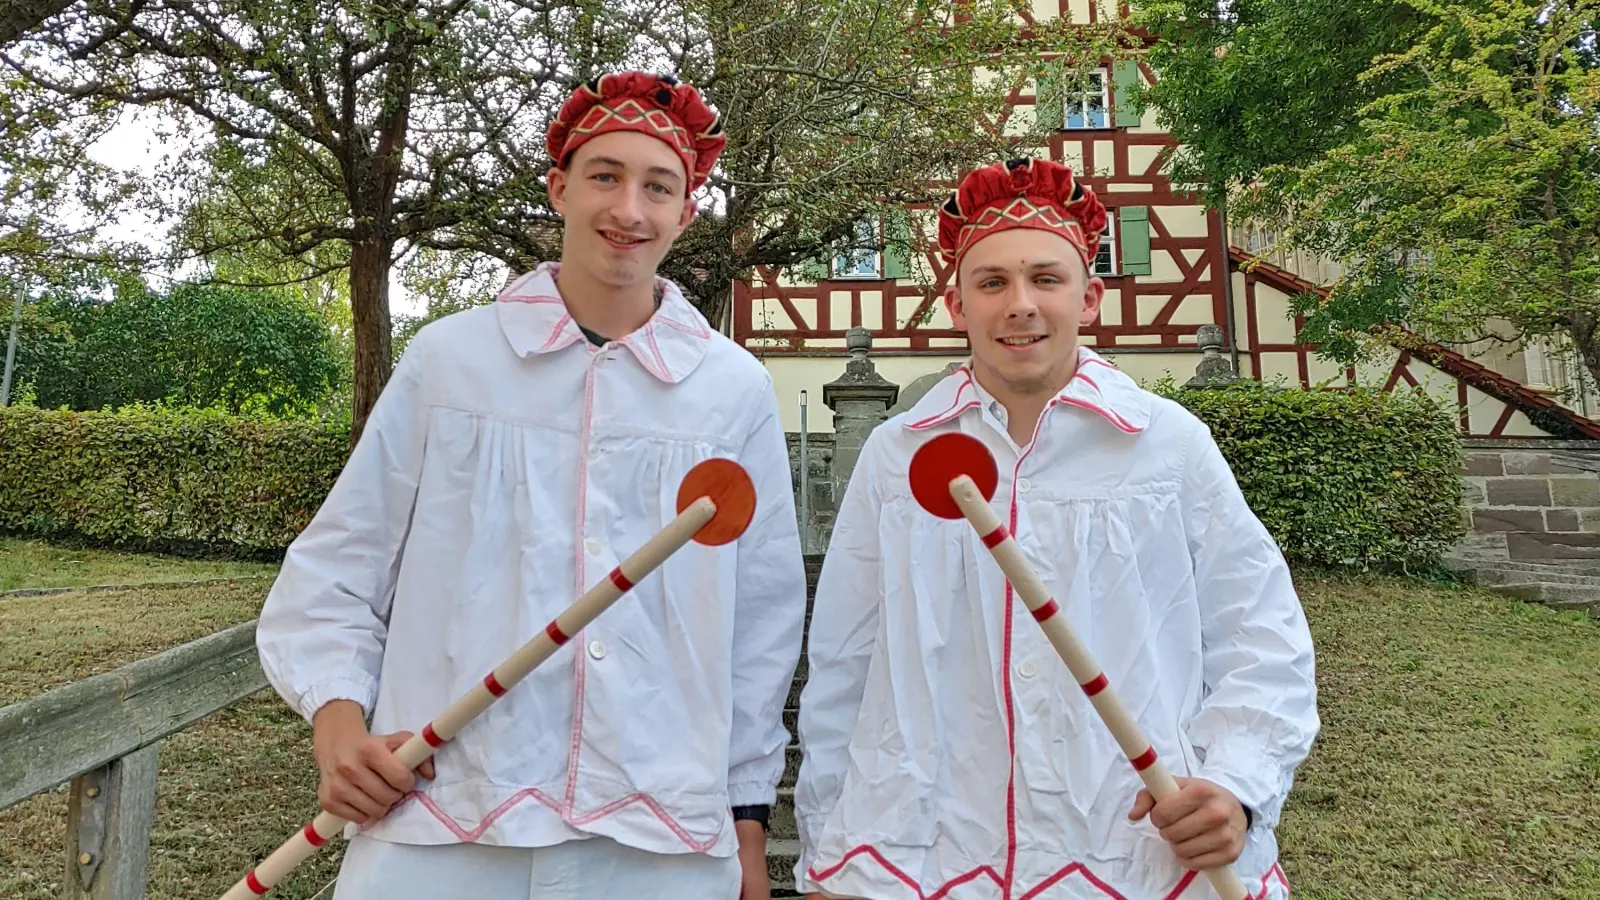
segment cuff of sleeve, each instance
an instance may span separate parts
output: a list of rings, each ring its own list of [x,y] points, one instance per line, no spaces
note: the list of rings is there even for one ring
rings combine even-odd
[[[1196,777],[1215,783],[1228,790],[1243,806],[1251,828],[1262,827],[1275,830],[1283,799],[1274,776],[1278,769],[1275,763],[1259,753],[1247,751],[1226,751],[1219,748],[1209,751],[1206,763],[1199,768]]]
[[[746,806],[773,805],[776,801],[777,783],[766,781],[744,781],[740,782],[730,782],[728,789],[729,806]]]
[[[340,676],[316,683],[306,690],[299,699],[298,711],[309,723],[317,711],[330,702],[337,700],[346,700],[355,702],[361,706],[364,718],[370,718],[377,694],[376,680],[363,676],[354,677]]]

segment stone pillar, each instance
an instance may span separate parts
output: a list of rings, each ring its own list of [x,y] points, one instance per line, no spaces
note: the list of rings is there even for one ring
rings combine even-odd
[[[851,356],[843,376],[823,386],[824,401],[834,412],[834,430],[835,442],[831,470],[834,502],[842,503],[846,487],[866,439],[874,428],[886,420],[888,410],[898,397],[899,388],[878,374],[868,356],[871,345],[871,331],[857,326],[846,331],[847,346]]]
[[[1240,378],[1234,371],[1229,360],[1222,355],[1225,340],[1223,328],[1215,324],[1206,324],[1199,328],[1197,334],[1197,345],[1204,355],[1196,370],[1195,374],[1183,387],[1191,389],[1200,389],[1222,387],[1238,382]]]

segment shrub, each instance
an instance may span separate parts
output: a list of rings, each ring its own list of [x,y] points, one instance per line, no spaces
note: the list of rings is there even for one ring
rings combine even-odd
[[[311,519],[347,458],[348,424],[233,418],[217,412],[129,408],[116,412],[77,413],[16,407],[0,410],[0,529],[50,537],[78,537],[109,545],[166,549],[219,548],[262,554],[280,552]],[[1179,390],[1164,382],[1154,389],[1182,403],[1210,426],[1248,501],[1292,561],[1323,567],[1419,568],[1431,565],[1461,537],[1459,451],[1454,412],[1419,393],[1279,390],[1249,382],[1223,390]]]
[[[0,530],[52,537],[82,538],[106,545],[150,549],[228,549],[261,555],[281,551],[309,521],[331,487],[347,456],[349,428],[306,421],[239,418],[218,412],[129,407],[113,412],[76,412],[14,407],[0,410]]]
[[[1177,390],[1163,384],[1155,389],[1184,405],[1209,426],[1251,506],[1292,561],[1326,567],[1420,568],[1430,566],[1462,537],[1460,465],[1461,457],[1455,412],[1418,391],[1386,393],[1366,388],[1315,391],[1283,390],[1248,381],[1222,390]]]

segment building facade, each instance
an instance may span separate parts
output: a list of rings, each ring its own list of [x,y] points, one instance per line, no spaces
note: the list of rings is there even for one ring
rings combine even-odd
[[[1195,335],[1203,324],[1222,327],[1227,356],[1240,376],[1310,388],[1370,384],[1392,389],[1416,386],[1460,408],[1464,438],[1600,438],[1586,414],[1595,401],[1551,346],[1531,346],[1480,354],[1484,348],[1428,346],[1425,352],[1400,350],[1356,368],[1341,367],[1296,340],[1300,321],[1291,313],[1290,298],[1338,277],[1336,263],[1272,253],[1270,230],[1234,227],[1163,177],[1164,162],[1177,146],[1150,110],[1139,115],[1125,100],[1134,86],[1157,77],[1143,61],[1105,59],[1086,79],[1054,84],[1048,74],[1018,86],[997,118],[1006,133],[1025,142],[1026,151],[1068,164],[1103,199],[1109,222],[1093,267],[1107,287],[1102,316],[1083,333],[1083,341],[1144,384],[1166,377],[1186,381],[1201,359]],[[821,401],[822,385],[834,377],[845,354],[845,330],[858,326],[872,331],[872,355],[882,376],[905,387],[966,357],[967,341],[952,325],[942,300],[954,276],[933,250],[936,225],[932,209],[907,209],[904,215],[861,224],[861,249],[797,272],[763,268],[735,286],[726,333],[765,361],[774,378],[787,431],[799,431],[803,403],[809,431],[832,431],[832,413]],[[1089,24],[1119,13],[1115,4],[1096,0],[1032,0],[1031,21],[1058,16]],[[883,237],[910,237],[915,253],[885,252]]]

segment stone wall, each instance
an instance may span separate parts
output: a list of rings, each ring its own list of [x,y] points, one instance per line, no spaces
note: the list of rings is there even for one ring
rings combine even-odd
[[[791,432],[787,434],[792,482],[797,516],[805,514],[810,522],[800,522],[805,553],[820,553],[825,549],[837,508],[832,471],[834,455],[834,435],[830,433],[810,433],[807,438],[808,467],[806,489],[809,495],[809,503],[802,513],[800,465],[800,434]]]
[[[1469,533],[1458,549],[1458,555],[1471,558],[1525,560],[1600,559],[1600,443],[1579,441],[1526,440],[1464,440],[1463,499]]]

